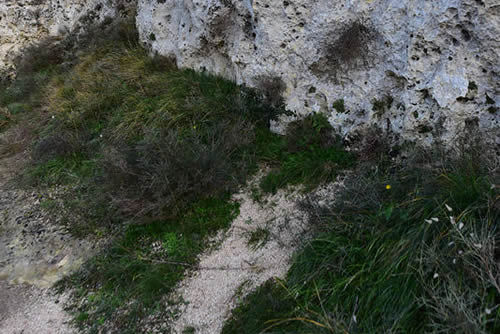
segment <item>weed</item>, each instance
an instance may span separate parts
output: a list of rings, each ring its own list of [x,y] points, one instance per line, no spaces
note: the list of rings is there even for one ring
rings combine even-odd
[[[193,334],[197,331],[196,330],[194,327],[190,326],[186,327],[185,327],[182,332],[184,334]]]
[[[338,138],[333,134],[333,130],[326,117],[320,114],[316,114],[307,117],[301,121],[292,122],[288,128],[286,138],[282,139],[277,138],[273,140],[265,139],[270,144],[263,156],[269,156],[275,167],[261,182],[262,191],[273,193],[289,184],[304,184],[307,189],[312,189],[321,183],[334,180],[340,170],[350,167],[354,164],[354,157],[343,149]]]
[[[9,109],[2,109],[4,108],[0,109],[0,131],[7,127],[7,126],[11,124],[12,120],[12,116],[8,110]]]
[[[77,183],[84,179],[92,177],[96,170],[96,162],[85,155],[77,154],[72,154],[64,158],[57,157],[57,158],[50,159],[33,167],[24,177],[26,182],[30,184],[44,184],[49,185],[64,184]]]
[[[393,100],[392,96],[388,95],[385,96],[385,97],[379,100],[378,99],[374,99],[372,103],[373,103],[373,109],[375,113],[375,116],[379,118],[383,116],[385,112],[391,108],[394,100]]]
[[[265,76],[261,76],[255,79],[258,81],[257,88],[263,93],[264,97],[263,103],[264,103],[275,108],[284,108],[284,103],[283,94],[286,88],[286,85],[280,77]]]
[[[376,169],[358,169],[355,175],[346,178],[342,192],[336,195],[336,203],[331,207],[320,207],[316,198],[312,198],[303,205],[322,232],[296,255],[284,286],[289,293],[275,298],[274,304],[294,305],[283,311],[264,310],[261,304],[254,307],[257,298],[263,299],[262,288],[247,298],[246,302],[233,312],[233,317],[225,326],[224,333],[243,332],[313,332],[317,333],[358,332],[393,332],[420,333],[426,331],[438,332],[483,333],[498,331],[500,324],[500,294],[498,276],[500,269],[496,261],[499,237],[497,224],[500,214],[498,203],[498,188],[490,186],[498,181],[497,166],[494,159],[470,143],[454,152],[439,153],[426,151],[414,151],[409,162],[385,164]]]
[[[289,316],[296,306],[295,302],[288,294],[285,288],[272,278],[266,282],[253,293],[247,297],[244,304],[236,308],[232,312],[232,316],[222,330],[222,334],[226,334],[239,333],[246,334],[263,333],[265,329],[273,326],[269,321],[276,319],[282,319]],[[286,327],[282,330],[277,332],[273,330],[273,333],[286,333],[286,330],[291,330],[291,327]]]
[[[334,100],[332,107],[339,113],[345,113],[346,110],[345,109],[344,101],[343,99],[339,99],[335,101]]]
[[[311,70],[317,74],[322,74],[326,73],[329,77],[336,80],[339,70],[351,70],[357,67],[360,62],[367,63],[370,55],[370,45],[376,38],[378,34],[374,29],[358,21],[354,21],[337,31],[333,31],[330,35],[326,37],[325,45],[323,46],[324,54],[317,62],[311,65]]]
[[[24,76],[50,69],[50,68],[60,64],[64,61],[64,54],[61,43],[57,43],[57,39],[53,37],[48,37],[36,43],[27,46],[19,53],[20,55],[15,62],[16,71],[20,76]]]
[[[270,231],[266,228],[265,228],[260,227],[255,230],[249,233],[249,238],[247,243],[252,249],[256,249],[260,248],[266,244],[269,239],[270,235]]]

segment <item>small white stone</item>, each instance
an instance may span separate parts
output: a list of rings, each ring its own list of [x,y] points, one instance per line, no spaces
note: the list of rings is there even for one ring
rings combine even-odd
[[[437,279],[439,276],[439,274],[438,273],[434,273],[433,278],[433,279]]]

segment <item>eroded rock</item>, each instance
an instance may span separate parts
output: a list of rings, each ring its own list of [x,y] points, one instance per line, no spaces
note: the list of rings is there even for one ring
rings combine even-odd
[[[300,114],[320,111],[328,113],[329,119],[343,134],[374,124],[405,139],[430,142],[437,137],[450,142],[466,128],[466,119],[478,118],[478,130],[492,130],[498,141],[500,90],[500,66],[498,60],[500,49],[500,3],[495,0],[444,0],[430,1],[414,0],[340,1],[320,0],[256,1],[216,0],[204,1],[182,0],[159,1],[139,0],[137,22],[142,40],[153,52],[176,58],[179,66],[211,71],[250,86],[259,86],[262,78],[281,78],[287,87],[283,93],[288,108]],[[341,99],[345,101],[345,112],[339,112],[331,105]],[[290,118],[285,117],[273,126],[281,132]],[[392,101],[390,105],[381,106],[381,101],[388,101]]]

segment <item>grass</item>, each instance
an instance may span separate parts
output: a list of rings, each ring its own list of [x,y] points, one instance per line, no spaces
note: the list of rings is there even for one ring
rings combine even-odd
[[[499,179],[491,157],[486,157],[476,148],[444,155],[413,153],[413,158],[407,163],[393,163],[385,168],[375,169],[360,166],[356,174],[345,181],[346,188],[339,194],[334,207],[319,207],[315,198],[303,203],[315,225],[321,227],[318,235],[296,255],[285,282],[263,285],[234,311],[231,319],[225,324],[224,333],[380,333],[420,333],[428,331],[448,333],[494,333],[500,329],[500,300],[498,256],[498,243],[499,197],[498,188],[492,187]],[[281,305],[282,309],[272,310],[271,305]]]
[[[267,329],[272,328],[273,320],[287,317],[296,305],[294,299],[288,296],[287,292],[279,282],[272,279],[266,282],[246,298],[244,303],[233,311],[231,320],[227,322],[222,331],[222,334],[239,333],[260,333]],[[290,326],[286,326],[283,330],[273,331],[273,333],[290,333],[295,329]]]
[[[292,122],[288,127],[287,137],[283,137],[267,134],[260,138],[260,155],[272,165],[272,171],[262,179],[260,186],[265,193],[274,193],[279,189],[291,185],[303,184],[306,191],[310,190],[322,183],[333,181],[342,169],[351,168],[354,164],[355,156],[345,151],[340,142],[339,138],[335,137],[333,130],[325,116],[321,114],[313,114],[300,121]]]
[[[344,101],[343,99],[339,99],[335,101],[334,101],[332,105],[333,108],[339,113],[345,113],[346,111]]]
[[[233,202],[227,197],[223,199],[208,198],[200,200],[192,204],[183,215],[172,221],[155,221],[148,224],[128,226],[123,237],[115,241],[109,248],[86,264],[81,271],[68,277],[58,284],[59,289],[76,288],[70,308],[75,314],[74,321],[78,328],[87,333],[96,333],[100,331],[122,333],[135,333],[139,331],[140,320],[146,316],[164,308],[165,300],[160,297],[166,295],[183,276],[186,269],[196,266],[198,254],[206,248],[206,238],[221,229],[227,228],[238,213],[238,203]]]
[[[268,241],[270,237],[270,233],[269,229],[260,227],[255,230],[249,233],[249,236],[247,244],[253,249],[257,249],[265,245]]]

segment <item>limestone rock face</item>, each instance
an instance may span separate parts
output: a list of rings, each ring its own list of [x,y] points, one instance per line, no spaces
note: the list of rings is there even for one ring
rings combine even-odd
[[[358,129],[374,124],[399,138],[429,143],[438,138],[451,143],[456,135],[466,130],[478,131],[491,130],[498,141],[500,94],[500,0],[282,0],[271,1],[257,0],[139,0],[137,22],[142,41],[158,54],[175,57],[179,66],[214,72],[250,86],[267,87],[270,95],[280,93],[271,82],[281,79],[285,87],[283,94],[287,108],[301,115],[313,112],[325,112],[331,123],[346,135]],[[283,117],[274,127],[280,132],[292,117]]]
[[[14,59],[22,49],[31,43],[39,41],[49,36],[56,38],[62,38],[70,32],[84,31],[88,27],[96,23],[111,19],[116,17],[135,0],[0,0],[0,70],[8,70],[12,65]]]

